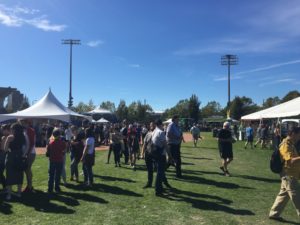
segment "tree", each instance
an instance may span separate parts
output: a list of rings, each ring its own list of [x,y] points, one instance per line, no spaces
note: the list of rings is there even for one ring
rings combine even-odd
[[[232,102],[231,101],[230,107],[231,117],[238,120],[243,116],[254,112],[258,110],[260,108],[254,103],[253,103],[252,99],[244,96],[242,97],[236,96]]]
[[[276,97],[270,97],[266,99],[263,103],[262,108],[265,108],[263,109],[267,108],[277,105],[280,103],[280,99],[277,95]]]
[[[19,110],[23,110],[29,107],[30,106],[28,98],[25,96],[21,105],[19,109]]]
[[[208,102],[206,106],[203,107],[201,111],[203,118],[206,118],[217,115],[221,115],[222,114],[221,110],[222,110],[221,104],[215,101],[211,101],[209,102]]]
[[[128,118],[128,107],[126,106],[126,102],[124,100],[120,100],[120,102],[115,112],[118,120],[121,121]]]
[[[193,119],[194,119],[195,122],[198,122],[199,117],[200,113],[200,103],[197,96],[194,93],[190,98],[188,103],[188,107],[189,117]]]
[[[167,118],[171,118],[172,116],[177,115],[180,117],[187,118],[189,117],[189,100],[187,99],[183,100],[180,100],[175,106],[171,108],[166,110],[165,113],[165,114]]]
[[[78,105],[77,105],[73,107],[72,106],[72,110],[77,111],[75,112],[81,113],[88,112],[94,109],[95,109],[95,105],[94,105],[92,100],[93,99],[89,100],[88,104],[86,104],[83,102],[79,102]]]
[[[300,93],[296,90],[288,92],[283,98],[282,97],[281,103],[289,101],[295,98],[300,96]]]
[[[115,104],[113,102],[109,101],[105,101],[104,103],[103,101],[100,105],[100,108],[106,109],[113,113],[116,111]]]

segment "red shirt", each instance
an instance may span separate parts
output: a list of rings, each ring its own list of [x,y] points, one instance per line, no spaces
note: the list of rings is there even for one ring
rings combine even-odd
[[[51,162],[63,162],[63,160],[65,152],[66,147],[66,143],[60,139],[54,139],[53,141],[52,139],[47,147],[47,148],[49,152],[49,158]]]

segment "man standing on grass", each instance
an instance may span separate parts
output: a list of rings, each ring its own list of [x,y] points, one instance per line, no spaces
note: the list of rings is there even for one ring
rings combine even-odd
[[[269,214],[269,219],[280,221],[285,221],[280,215],[285,207],[290,198],[292,202],[300,219],[300,186],[298,182],[300,178],[300,156],[297,150],[295,145],[300,139],[300,127],[293,127],[289,132],[288,136],[282,142],[279,149],[281,157],[284,163],[283,165],[283,169],[280,175],[281,179],[281,186],[280,191],[277,196]]]
[[[231,131],[230,130],[230,124],[229,122],[225,122],[223,125],[223,127],[220,131],[218,137],[218,143],[219,147],[220,155],[222,159],[222,165],[220,168],[224,174],[226,176],[230,176],[230,174],[228,170],[228,165],[232,162],[233,158],[232,144],[233,140]]]
[[[172,119],[172,123],[171,123],[168,125],[166,133],[169,150],[174,161],[176,168],[176,176],[177,178],[181,178],[182,177],[181,166],[181,158],[180,149],[183,138],[182,132],[179,126],[179,118],[176,114]]]

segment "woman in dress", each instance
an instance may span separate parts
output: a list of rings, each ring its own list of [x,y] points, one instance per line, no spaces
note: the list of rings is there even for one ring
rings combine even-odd
[[[10,200],[11,198],[12,185],[17,185],[18,189],[16,196],[21,197],[22,186],[23,182],[24,168],[21,168],[22,158],[25,157],[27,151],[28,145],[25,138],[23,126],[18,123],[14,123],[13,125],[12,123],[11,130],[12,134],[7,137],[4,148],[5,152],[7,152],[6,171],[6,177],[7,193],[6,200]]]

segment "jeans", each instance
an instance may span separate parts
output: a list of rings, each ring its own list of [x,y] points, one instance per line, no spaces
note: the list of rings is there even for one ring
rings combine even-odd
[[[165,168],[166,160],[166,156],[160,154],[160,156],[156,158],[157,168],[157,173],[155,185],[155,190],[157,194],[158,194],[162,193],[163,189],[162,182],[166,179],[165,174]],[[159,149],[159,153],[160,151],[162,154],[163,149]]]
[[[128,144],[126,139],[123,139],[124,145],[124,152],[125,164],[127,164],[129,160],[129,153]]]
[[[59,190],[60,188],[60,180],[63,164],[63,162],[51,162],[50,160],[49,168],[49,172],[48,170],[49,175],[48,186],[48,191],[53,191],[53,188],[55,182],[55,190]]]
[[[79,161],[74,157],[71,158],[71,163],[70,167],[71,171],[71,179],[72,177],[73,179],[74,175],[77,180],[79,175],[78,171],[78,167]]]
[[[112,146],[114,154],[114,158],[116,166],[118,163],[120,166],[120,160],[121,144],[119,143],[117,144],[113,144]]]
[[[87,184],[91,184],[89,185],[93,184],[93,176],[92,165],[84,163],[83,162],[83,167],[82,167],[84,175],[84,183]]]
[[[176,165],[176,175],[177,177],[181,177],[182,174],[181,169],[181,157],[180,148],[180,144],[168,144],[171,154],[172,158],[173,158],[174,162]]]
[[[147,169],[148,175],[148,180],[147,184],[151,186],[152,184],[153,178],[153,174],[154,162],[153,157],[150,156],[149,153],[146,152],[145,155],[145,161]]]

